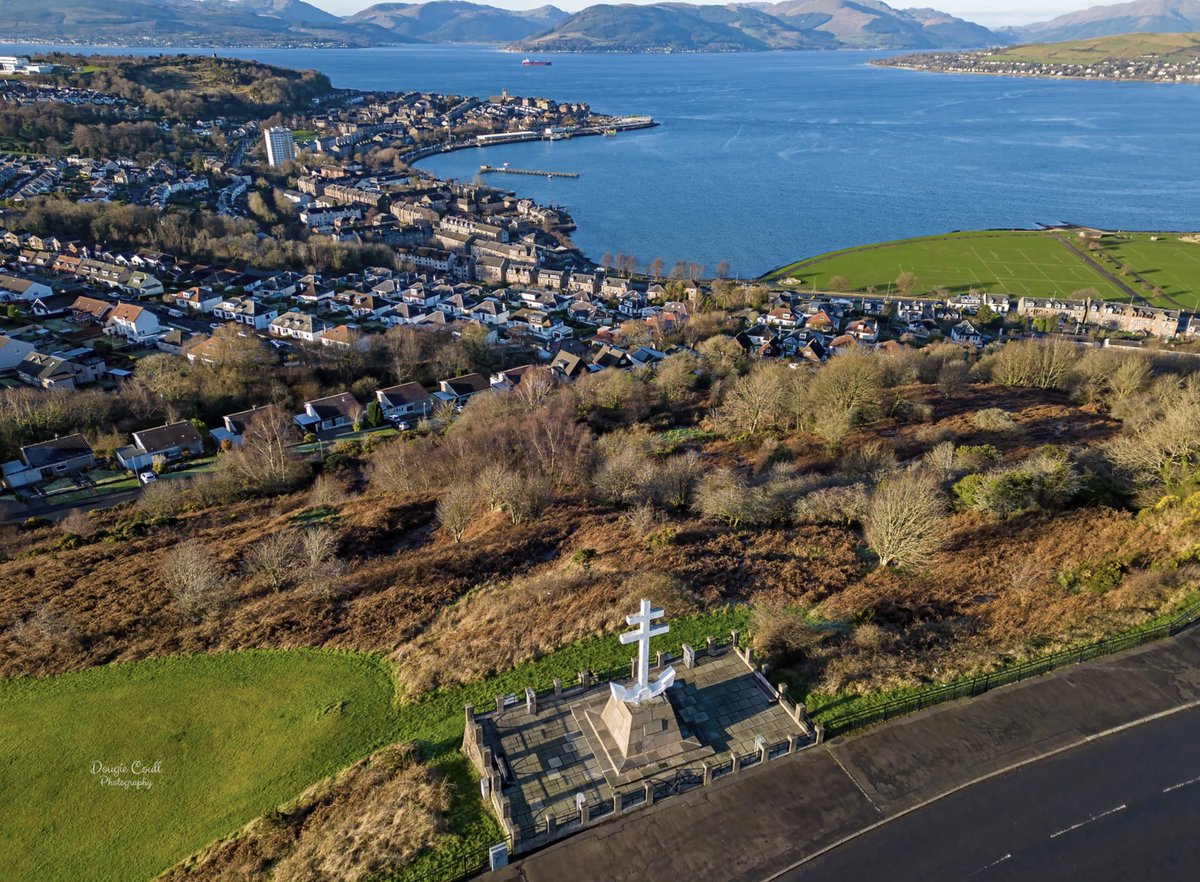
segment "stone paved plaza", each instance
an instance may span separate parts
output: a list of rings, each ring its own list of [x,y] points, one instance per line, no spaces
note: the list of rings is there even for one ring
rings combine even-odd
[[[521,828],[542,827],[549,816],[564,817],[576,811],[576,796],[581,793],[589,805],[612,802],[614,784],[606,779],[601,746],[593,744],[579,721],[581,708],[595,704],[609,693],[606,684],[569,699],[540,699],[536,712],[530,714],[523,703],[509,707],[502,715],[488,719],[483,728],[485,743],[508,765],[513,781],[504,789],[512,804],[512,822]],[[683,736],[694,738],[711,750],[710,762],[728,762],[731,752],[743,757],[755,754],[758,735],[774,745],[803,730],[756,679],[744,661],[731,649],[711,655],[697,654],[695,668],[678,668],[675,685],[666,693],[675,710]],[[634,790],[643,779],[671,777],[677,771],[676,767],[647,769],[643,776],[624,776],[618,786],[623,791]],[[679,764],[694,769],[700,765],[685,758]]]

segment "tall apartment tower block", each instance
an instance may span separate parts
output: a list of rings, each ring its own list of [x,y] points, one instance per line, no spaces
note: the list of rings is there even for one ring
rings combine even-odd
[[[268,162],[271,167],[277,167],[294,160],[296,155],[295,143],[291,131],[284,127],[275,127],[267,129],[264,133],[264,138],[267,154]]]

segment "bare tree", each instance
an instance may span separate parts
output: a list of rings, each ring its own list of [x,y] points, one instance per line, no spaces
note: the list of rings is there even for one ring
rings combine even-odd
[[[327,601],[332,599],[335,587],[346,569],[345,563],[338,558],[339,537],[336,530],[329,527],[321,526],[305,530],[302,539],[302,552],[306,567],[303,578],[303,586],[312,594]]]
[[[988,361],[992,380],[1002,385],[1043,389],[1065,389],[1071,372],[1079,357],[1078,349],[1072,344],[1062,340],[1025,340],[1005,344]]]
[[[198,622],[207,617],[220,615],[228,604],[231,594],[218,562],[202,541],[193,539],[179,543],[165,553],[160,569],[160,575],[163,582],[173,592],[180,615],[186,622]]]
[[[250,488],[262,493],[279,493],[292,489],[308,472],[308,466],[289,449],[296,440],[297,431],[290,415],[277,405],[271,405],[260,410],[252,417],[243,435],[241,444],[218,460]]]
[[[76,536],[85,540],[94,536],[99,528],[86,512],[80,509],[72,509],[59,525],[64,534]]]
[[[303,549],[300,535],[295,530],[285,529],[258,540],[250,546],[243,560],[243,569],[248,575],[260,577],[276,592],[282,589],[291,579],[301,565]]]
[[[910,294],[916,289],[918,282],[918,277],[912,271],[903,271],[898,276],[895,283],[898,291],[902,294],[906,296]]]
[[[473,485],[465,483],[456,483],[450,485],[438,500],[437,507],[437,516],[443,528],[450,533],[455,543],[461,542],[464,534],[474,516],[478,503],[477,492]]]
[[[656,279],[662,279],[665,263],[662,257],[656,257],[651,262],[649,266],[649,272],[652,277]]]
[[[724,280],[728,276],[730,269],[728,262],[724,260],[722,260],[717,263],[715,270],[716,278],[720,280]]]
[[[946,503],[940,490],[931,477],[920,473],[908,472],[881,483],[871,498],[863,524],[864,540],[878,557],[880,567],[918,567],[926,563],[946,540]]]
[[[604,273],[608,273],[613,264],[613,255],[606,251],[602,256],[600,262],[600,266]]]

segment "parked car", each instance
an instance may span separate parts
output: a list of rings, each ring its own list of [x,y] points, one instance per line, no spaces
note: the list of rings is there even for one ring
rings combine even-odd
[[[139,473],[138,478],[139,482],[143,485],[147,485],[156,482],[158,479],[157,475],[152,471]]]

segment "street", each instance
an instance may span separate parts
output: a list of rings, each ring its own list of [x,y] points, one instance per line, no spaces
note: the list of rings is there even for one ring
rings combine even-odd
[[[770,878],[798,882],[867,879],[909,880],[966,879],[993,882],[1004,880],[1075,880],[1200,879],[1200,842],[1195,835],[1195,820],[1200,813],[1200,707],[1134,727],[973,786],[896,819],[793,870]]]

